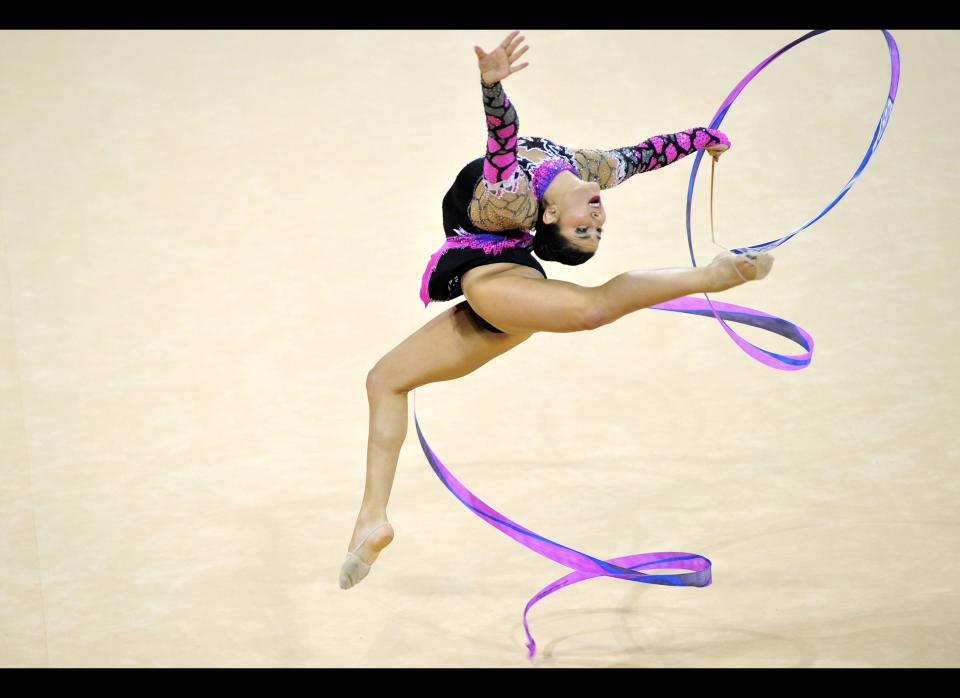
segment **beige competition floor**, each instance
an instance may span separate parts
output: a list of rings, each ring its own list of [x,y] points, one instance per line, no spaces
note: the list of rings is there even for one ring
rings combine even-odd
[[[397,536],[359,587],[343,592],[336,581],[362,494],[367,430],[366,373],[381,356],[449,303],[423,308],[417,294],[426,259],[443,242],[439,202],[460,166],[483,152],[485,131],[473,44],[493,47],[512,27],[500,31],[344,32],[282,31],[5,31],[0,36],[0,660],[5,667],[528,667],[960,667],[958,462],[957,154],[960,89],[947,70],[960,59],[960,33],[893,30],[903,58],[899,94],[887,133],[860,181],[826,217],[778,250],[770,277],[714,297],[782,316],[811,332],[817,345],[809,369],[788,373],[764,367],[742,354],[713,319],[644,310],[593,332],[538,335],[463,379],[420,388],[416,406],[427,437],[447,466],[487,503],[544,536],[599,557],[677,549],[712,559],[712,586],[676,589],[600,577],[562,590],[534,606],[529,618],[540,654],[528,662],[520,616],[528,597],[569,570],[519,545],[472,514],[441,485],[421,453],[411,417],[388,512]],[[890,74],[886,45],[880,32],[830,32],[784,54],[747,87],[721,126],[734,143],[717,168],[717,227],[729,248],[778,238],[817,214],[843,186],[864,155],[883,106]],[[530,67],[504,82],[526,134],[545,135],[572,147],[619,148],[659,134],[707,124],[726,94],[758,62],[805,31],[671,32],[528,31]],[[545,263],[549,277],[595,286],[628,269],[689,266],[682,212],[692,159],[635,178],[604,195],[609,217],[600,253],[582,268]],[[693,203],[698,262],[710,261],[707,162]],[[746,327],[744,337],[776,351],[800,353],[793,343]]]

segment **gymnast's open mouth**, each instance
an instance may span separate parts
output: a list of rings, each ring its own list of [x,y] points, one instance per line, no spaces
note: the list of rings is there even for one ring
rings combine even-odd
[[[600,205],[600,197],[601,196],[597,195],[590,199],[588,203],[591,205],[595,205],[598,206]]]

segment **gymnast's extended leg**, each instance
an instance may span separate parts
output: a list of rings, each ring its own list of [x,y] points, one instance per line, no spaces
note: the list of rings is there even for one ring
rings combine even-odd
[[[774,259],[767,252],[749,257],[725,252],[720,254],[707,266],[694,268],[688,267],[626,271],[597,287],[587,287],[560,280],[550,280],[523,268],[510,268],[495,274],[463,278],[463,290],[471,305],[483,318],[505,332],[573,332],[593,329],[612,322],[634,311],[691,294],[722,291],[767,276]]]
[[[349,546],[361,560],[347,558],[340,573],[340,587],[349,589],[363,578],[382,549],[392,541],[395,532],[387,520],[386,509],[392,486],[401,447],[407,434],[408,418],[408,392],[422,385],[454,379],[466,375],[529,338],[530,332],[498,334],[485,330],[465,308],[454,306],[446,309],[381,358],[368,373],[366,383],[370,415],[366,467],[366,479],[362,502]]]

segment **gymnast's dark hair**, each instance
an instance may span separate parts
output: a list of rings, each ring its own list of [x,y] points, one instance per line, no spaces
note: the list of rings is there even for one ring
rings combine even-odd
[[[546,261],[557,261],[566,265],[579,265],[585,262],[593,256],[596,252],[586,252],[575,247],[561,234],[559,225],[555,223],[545,223],[543,219],[546,204],[542,199],[539,206],[532,249],[540,259]]]

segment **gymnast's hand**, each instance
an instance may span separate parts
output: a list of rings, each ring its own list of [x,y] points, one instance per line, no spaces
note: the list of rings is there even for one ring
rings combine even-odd
[[[725,151],[729,149],[729,146],[721,144],[716,145],[705,149],[714,159],[714,160],[718,160],[721,154]]]
[[[474,46],[482,79],[485,84],[491,85],[528,66],[528,61],[516,67],[511,66],[529,47],[519,48],[525,37],[521,36],[518,37],[519,31],[514,31],[506,37],[500,45],[490,53],[486,53],[478,46]]]

